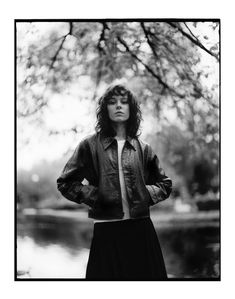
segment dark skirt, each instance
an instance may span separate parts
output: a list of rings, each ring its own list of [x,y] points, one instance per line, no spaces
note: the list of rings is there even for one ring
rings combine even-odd
[[[95,223],[92,242],[86,272],[86,279],[89,280],[166,280],[167,276],[163,256],[156,232],[150,218],[141,218],[139,219],[132,219],[110,222]]]

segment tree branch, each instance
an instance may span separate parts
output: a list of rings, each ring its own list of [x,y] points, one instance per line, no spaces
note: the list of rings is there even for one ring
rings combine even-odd
[[[101,45],[102,40],[103,41],[105,42],[105,30],[110,28],[108,26],[105,22],[101,22],[102,26],[103,26],[102,30],[100,34],[99,40],[97,46],[97,47],[99,54],[99,59],[96,78],[95,89],[92,99],[95,100],[95,99],[97,95],[97,89],[99,85],[101,79],[103,63],[103,55],[105,55],[106,54],[104,49]]]
[[[170,26],[177,29],[181,32],[183,36],[187,37],[190,41],[202,49],[215,58],[218,62],[219,60],[218,56],[209,50],[204,46],[202,44],[197,38],[196,40],[194,34],[193,37],[187,33],[181,28],[172,22],[167,22]]]
[[[62,42],[61,42],[59,47],[56,52],[53,58],[52,59],[51,63],[49,67],[49,71],[53,68],[56,61],[59,53],[62,48],[63,45],[67,36],[68,35],[65,35],[62,40]]]
[[[157,79],[159,83],[163,86],[164,89],[168,89],[171,92],[177,95],[178,97],[183,98],[184,98],[184,95],[180,94],[173,89],[166,83],[162,80],[160,76],[158,75],[147,65],[135,54],[131,51],[125,41],[119,36],[117,36],[118,41],[123,45],[128,53],[130,53],[130,55],[142,64],[145,68],[153,77]]]
[[[50,71],[53,67],[61,50],[66,39],[68,35],[72,35],[73,23],[71,22],[69,22],[70,27],[69,28],[69,32],[65,35],[62,37],[62,40],[53,58],[52,59],[51,63],[49,67],[49,73]]]
[[[144,33],[150,48],[152,50],[153,54],[154,55],[156,59],[156,63],[157,69],[160,74],[161,71],[162,75],[162,76],[165,80],[166,82],[166,79],[164,75],[164,72],[162,66],[161,60],[155,49],[153,42],[150,38],[149,35],[153,36],[152,35],[150,31],[146,29],[144,22],[140,22],[140,24]],[[158,61],[160,65],[160,68],[157,64]]]
[[[102,46],[101,47],[101,42],[104,41],[105,41],[105,30],[110,28],[108,26],[105,22],[101,22],[102,26],[103,26],[100,36],[97,46],[99,52],[105,54],[105,52]]]
[[[29,106],[26,111],[20,111],[20,108],[17,109],[17,117],[28,117],[34,115],[39,112],[42,108],[47,106],[47,102],[43,101],[43,96],[42,96],[37,99],[37,103],[38,103],[32,111],[31,109],[30,111]]]
[[[50,129],[49,131],[49,135],[56,135],[68,133],[74,132],[72,133],[76,134],[80,133],[82,132],[82,128],[77,129],[79,128],[77,126],[73,126],[72,128],[60,130],[56,130]]]
[[[186,23],[187,22],[183,22],[185,26],[188,30],[190,33],[195,39],[196,40],[200,43],[199,39],[195,36],[191,30]]]
[[[153,44],[149,37],[149,36],[148,32],[149,33],[145,26],[143,22],[140,22],[140,24],[142,28],[148,43],[153,53],[156,58],[156,59],[160,59],[159,58],[156,52],[154,46],[153,48]]]

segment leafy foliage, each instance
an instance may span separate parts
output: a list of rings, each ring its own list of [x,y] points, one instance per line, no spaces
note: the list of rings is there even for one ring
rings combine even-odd
[[[83,76],[88,76],[93,83],[94,91],[90,95],[89,100],[95,102],[101,85],[107,85],[117,79],[125,78],[139,100],[145,114],[151,106],[151,112],[154,116],[153,131],[162,133],[148,137],[153,141],[161,145],[161,152],[164,160],[175,175],[175,180],[186,185],[192,194],[197,191],[206,192],[218,175],[219,153],[219,130],[218,67],[219,57],[218,22],[131,22],[107,22],[102,20],[98,22],[75,22],[59,23],[37,39],[31,37],[38,35],[36,23],[17,23],[17,112],[19,118],[29,119],[31,123],[36,122],[43,122],[44,115],[48,108],[51,95],[57,93],[62,93],[79,80]],[[205,173],[202,166],[206,160],[210,180],[207,187],[203,186],[200,173]],[[70,129],[76,134],[79,128],[79,122],[78,127]],[[205,65],[205,54],[209,63]]]

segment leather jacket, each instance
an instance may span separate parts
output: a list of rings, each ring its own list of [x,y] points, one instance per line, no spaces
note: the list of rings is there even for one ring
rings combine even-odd
[[[117,140],[113,137],[105,137],[100,135],[100,133],[95,134],[87,137],[78,145],[73,154],[65,166],[61,175],[57,180],[57,186],[62,195],[68,199],[79,204],[84,203],[89,206],[88,217],[96,219],[122,219],[124,215],[122,207],[121,191],[120,189],[118,165]],[[130,218],[149,217],[149,207],[169,197],[172,189],[172,180],[166,176],[162,168],[160,167],[158,158],[149,145],[137,138],[127,137],[122,152],[122,164],[129,208]],[[89,183],[89,185],[82,184],[84,177]]]

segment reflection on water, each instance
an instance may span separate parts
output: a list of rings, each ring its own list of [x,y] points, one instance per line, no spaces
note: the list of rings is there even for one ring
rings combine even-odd
[[[88,249],[80,249],[76,254],[72,254],[68,251],[66,247],[58,244],[53,244],[44,246],[36,243],[32,238],[26,237],[18,238],[17,243],[18,247],[17,252],[17,269],[23,269],[27,270],[25,277],[38,278],[84,278],[85,276],[86,263],[87,263],[89,251]]]
[[[218,227],[200,227],[198,228],[177,228],[165,230],[160,230],[158,233],[164,256],[168,273],[174,277],[178,278],[214,278],[219,276],[219,231]]]
[[[34,215],[35,216],[20,217],[17,226],[17,269],[26,271],[25,275],[19,276],[19,278],[84,278],[91,240],[93,226],[92,222],[78,221],[68,218]],[[169,277],[178,278],[214,278],[219,276],[219,229],[217,226],[201,227],[171,227],[160,227],[156,229],[162,248],[168,274]]]

